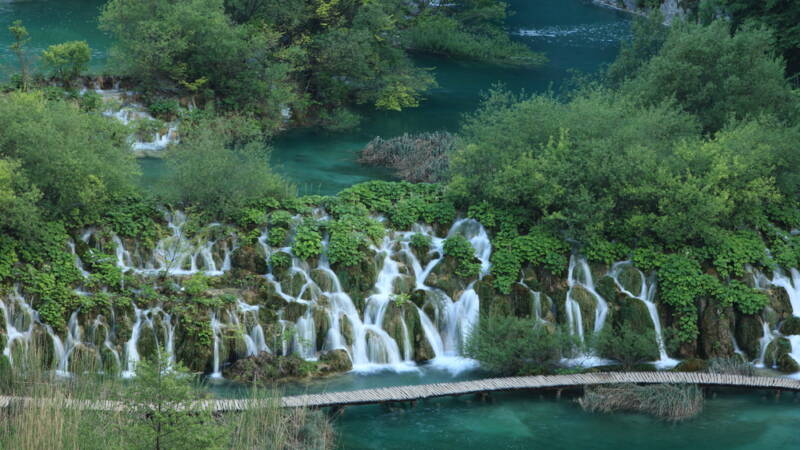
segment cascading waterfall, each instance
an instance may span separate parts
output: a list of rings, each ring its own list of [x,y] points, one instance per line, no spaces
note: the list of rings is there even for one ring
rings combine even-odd
[[[660,368],[670,368],[676,366],[678,361],[669,357],[667,353],[661,325],[660,319],[656,305],[654,301],[656,292],[656,284],[655,279],[648,280],[642,272],[634,267],[630,261],[622,261],[612,265],[609,275],[614,281],[618,289],[627,296],[641,301],[646,306],[655,330],[656,341],[659,353],[659,360],[655,361],[655,365]],[[625,288],[618,278],[624,268],[636,271],[641,281],[639,295],[635,295]]]
[[[572,255],[570,259],[568,271],[568,289],[565,306],[570,333],[578,336],[581,342],[585,340],[582,313],[579,302],[574,299],[574,292],[578,287],[588,292],[595,301],[595,318],[593,332],[598,333],[602,330],[608,313],[608,306],[606,301],[596,292],[591,272],[588,264],[585,258]]]
[[[187,217],[179,211],[165,213],[167,227],[172,231],[171,235],[159,240],[151,252],[137,248],[129,249],[118,235],[112,235],[112,240],[115,246],[115,253],[117,264],[123,271],[148,276],[160,275],[187,276],[202,273],[211,276],[220,276],[231,269],[231,254],[236,247],[235,236],[230,233],[229,238],[219,239],[209,239],[207,235],[212,234],[222,226],[217,223],[208,224],[198,236],[189,239],[184,232]],[[81,238],[87,243],[96,230],[88,230]]]
[[[756,367],[766,367],[766,354],[769,344],[774,340],[775,336],[769,326],[768,322],[762,319],[762,330],[763,335],[760,339],[760,346],[759,357],[756,363]]]

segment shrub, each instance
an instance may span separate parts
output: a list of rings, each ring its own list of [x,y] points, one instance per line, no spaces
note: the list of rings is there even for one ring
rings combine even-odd
[[[752,364],[744,360],[737,355],[736,356],[727,358],[713,358],[709,360],[708,371],[710,373],[752,376],[756,376],[755,368]]]
[[[446,256],[454,258],[457,264],[455,270],[455,274],[463,278],[468,278],[477,276],[480,272],[481,267],[480,262],[475,256],[475,250],[466,238],[460,235],[456,235],[445,239],[443,251]]]
[[[548,373],[552,371],[563,356],[569,355],[575,348],[575,341],[567,334],[558,329],[553,330],[534,320],[500,315],[489,315],[482,318],[468,337],[464,351],[465,355],[479,361],[483,369],[498,375],[515,375]]]
[[[319,226],[317,222],[307,218],[302,224],[298,226],[292,247],[292,251],[298,258],[305,259],[311,258],[320,255],[323,249],[322,242],[322,236],[319,231]]]
[[[415,233],[410,239],[409,246],[415,250],[420,254],[426,254],[429,250],[432,243],[432,239],[430,236],[418,233]]]
[[[596,338],[594,347],[599,351],[601,355],[611,358],[621,363],[625,370],[629,370],[638,364],[645,362],[652,358],[656,343],[655,332],[651,328],[645,331],[637,330],[627,324],[623,324],[617,327],[612,326],[609,323],[600,333]]]

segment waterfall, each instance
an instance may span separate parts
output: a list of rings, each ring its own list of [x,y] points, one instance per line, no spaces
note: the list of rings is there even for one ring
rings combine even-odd
[[[653,363],[659,368],[670,368],[676,366],[678,361],[669,357],[667,353],[660,320],[657,307],[654,301],[656,292],[656,284],[655,279],[648,280],[640,270],[634,267],[630,261],[622,261],[612,265],[609,275],[614,281],[618,289],[627,296],[641,301],[646,306],[655,330],[655,337],[659,353],[659,360]],[[620,274],[626,267],[630,269],[635,270],[641,281],[640,290],[639,295],[635,295],[626,289],[619,280]],[[738,348],[738,344],[734,340],[734,346]]]
[[[69,359],[75,349],[81,342],[81,330],[78,321],[78,309],[71,314],[67,327],[67,335],[66,344],[62,346],[60,338],[51,330],[47,330],[53,337],[57,363],[56,374],[66,377],[70,375],[69,370]]]
[[[210,378],[215,379],[222,379],[220,357],[220,350],[222,335],[221,324],[218,320],[216,314],[212,312],[211,317],[211,325],[213,341],[213,369]]]
[[[771,283],[771,284],[775,286],[784,288],[788,295],[792,309],[793,316],[800,317],[800,271],[794,268],[793,267],[790,271],[791,278],[789,277],[780,269],[775,269]]]
[[[766,367],[766,354],[769,344],[773,341],[775,337],[774,333],[770,330],[768,322],[762,319],[761,324],[762,322],[763,335],[760,339],[760,348],[759,357],[756,363],[756,367]]]
[[[576,288],[581,288],[588,292],[593,298],[596,304],[594,328],[593,332],[598,333],[602,330],[608,313],[608,306],[605,300],[596,292],[591,272],[588,263],[584,258],[571,255],[568,270],[568,290],[566,298],[566,310],[570,333],[578,336],[581,342],[584,342],[584,333],[582,317],[582,312],[579,304],[573,297]]]
[[[76,268],[78,269],[84,279],[88,279],[90,274],[85,269],[81,258],[77,255],[76,251],[76,247],[74,242],[70,240],[68,243],[68,245],[73,256]]]
[[[214,240],[206,237],[221,227],[219,223],[210,223],[196,236],[190,239],[185,234],[186,217],[180,210],[165,214],[167,226],[171,231],[171,235],[159,240],[150,252],[137,249],[128,249],[120,237],[112,234],[112,240],[115,245],[115,254],[118,266],[125,272],[151,276],[165,274],[175,276],[186,276],[201,273],[211,276],[220,276],[231,269],[231,254],[235,247],[235,235],[231,234],[229,239]],[[94,231],[90,229],[83,239],[87,241]],[[222,251],[222,259],[214,258],[217,250]]]
[[[135,317],[135,322],[132,328],[130,339],[125,343],[126,369],[120,374],[124,378],[131,378],[135,376],[135,369],[140,359],[137,346],[144,318],[144,311],[133,305]]]

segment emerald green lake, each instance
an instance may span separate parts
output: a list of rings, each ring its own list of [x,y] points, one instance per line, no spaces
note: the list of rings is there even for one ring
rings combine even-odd
[[[574,71],[591,73],[613,60],[617,53],[620,41],[629,35],[629,16],[579,0],[512,0],[510,4],[515,13],[508,21],[508,27],[514,38],[547,55],[551,62],[541,69],[521,69],[450,60],[418,54],[415,59],[420,66],[434,68],[438,86],[430,91],[420,107],[401,112],[377,112],[367,108],[361,108],[364,119],[359,129],[345,133],[335,134],[312,130],[292,130],[273,141],[272,165],[297,184],[302,192],[331,194],[353,184],[371,179],[390,179],[392,174],[385,169],[364,167],[356,162],[357,152],[374,136],[391,137],[407,133],[437,130],[456,130],[462,115],[475,109],[483,93],[497,82],[514,91],[540,92],[550,89],[558,90]],[[16,19],[22,20],[31,34],[31,54],[37,54],[48,45],[69,40],[86,39],[94,51],[93,70],[102,70],[110,44],[109,38],[97,29],[97,12],[104,2],[100,0],[39,0],[7,3],[0,0],[0,67],[6,75],[15,69],[15,61],[8,49],[11,37],[4,29]],[[145,185],[154,182],[165,170],[160,160],[142,160]]]

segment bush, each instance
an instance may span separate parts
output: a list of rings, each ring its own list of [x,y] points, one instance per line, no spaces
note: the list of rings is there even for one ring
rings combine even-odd
[[[464,351],[465,355],[479,361],[482,368],[494,374],[511,376],[517,375],[551,373],[561,358],[572,353],[575,348],[575,341],[567,334],[558,329],[551,329],[541,323],[534,320],[500,315],[483,316],[467,339]]]
[[[410,247],[417,251],[418,254],[426,254],[429,250],[432,243],[432,237],[427,235],[416,233],[411,236],[409,244]]]
[[[480,262],[475,256],[475,250],[467,239],[459,234],[446,239],[443,248],[445,255],[453,258],[456,262],[455,274],[463,278],[467,278],[476,277],[480,272],[481,266]]]
[[[317,222],[312,219],[306,219],[302,224],[297,227],[296,233],[292,247],[292,251],[294,255],[301,259],[307,259],[318,256],[322,253],[323,248],[322,243],[322,236],[319,231],[319,226]]]
[[[608,324],[595,339],[594,347],[602,356],[611,358],[621,363],[625,370],[629,370],[639,364],[652,359],[653,355],[653,350],[656,349],[656,341],[654,329],[649,329],[643,332],[635,329],[627,324],[623,324],[617,327],[612,326]]]
[[[599,386],[586,389],[584,395],[579,401],[583,409],[590,412],[601,412],[605,413],[623,411],[643,412],[664,420],[676,422],[692,418],[703,410],[704,399],[701,389],[695,385],[655,385],[643,386],[627,385]]]
[[[709,360],[708,373],[726,374],[749,376],[755,376],[756,374],[754,365],[744,360],[738,355],[727,358],[713,358]]]

